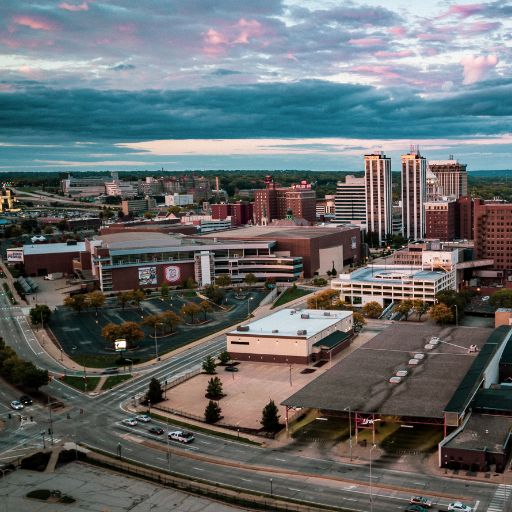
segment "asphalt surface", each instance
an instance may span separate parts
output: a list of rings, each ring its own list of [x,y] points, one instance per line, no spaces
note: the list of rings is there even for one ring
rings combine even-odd
[[[329,458],[329,453],[322,459],[304,457],[287,447],[272,449],[249,445],[197,432],[195,442],[190,445],[183,445],[157,438],[147,433],[148,425],[139,424],[135,427],[126,427],[120,422],[129,415],[124,409],[124,405],[146,391],[150,379],[171,380],[200,366],[206,355],[216,355],[226,347],[223,335],[204,344],[195,346],[157,365],[140,377],[126,382],[123,386],[96,397],[87,396],[57,381],[52,381],[44,391],[65,403],[66,408],[52,411],[43,404],[35,404],[24,411],[24,418],[21,422],[16,414],[9,420],[9,401],[19,397],[19,392],[5,386],[0,389],[0,417],[6,421],[6,428],[0,437],[0,462],[22,455],[25,450],[51,443],[47,428],[52,428],[53,442],[72,440],[116,454],[120,443],[123,457],[191,477],[286,498],[293,498],[308,502],[327,504],[358,511],[396,511],[405,508],[411,493],[431,496],[439,509],[444,510],[451,497],[462,498],[478,512],[487,510],[499,490],[498,485],[435,477],[418,473],[394,471],[373,464],[371,486],[369,465],[344,464]],[[10,306],[3,292],[0,296],[0,328],[7,343],[15,348],[21,356],[41,366],[52,368],[60,366],[37,348],[28,324],[21,316],[19,308]],[[153,423],[172,430],[172,424]],[[370,508],[370,495],[374,502]]]

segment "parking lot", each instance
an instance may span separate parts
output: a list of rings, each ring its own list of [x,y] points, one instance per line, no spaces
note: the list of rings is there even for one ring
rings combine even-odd
[[[120,324],[124,322],[142,322],[146,316],[171,310],[181,317],[180,309],[186,302],[201,302],[202,298],[185,296],[181,293],[173,293],[166,301],[156,297],[142,302],[140,307],[128,306],[123,309],[115,303],[100,309],[97,314],[91,310],[84,311],[77,313],[63,306],[58,306],[52,318],[50,327],[65,352],[72,357],[83,356],[114,356],[112,348],[101,335],[102,328],[109,323]],[[244,299],[236,299],[233,292],[227,292],[222,308],[232,308],[225,310],[215,306],[207,315],[207,323],[191,324],[183,323],[179,325],[175,333],[162,336],[157,335],[158,353],[162,354],[206,336],[246,319],[249,311],[254,310],[267,292],[252,289]],[[142,327],[145,335],[136,348],[124,354],[135,362],[151,359],[155,354],[154,328]],[[111,361],[106,360],[105,366],[111,365]],[[204,318],[201,313],[200,320]]]

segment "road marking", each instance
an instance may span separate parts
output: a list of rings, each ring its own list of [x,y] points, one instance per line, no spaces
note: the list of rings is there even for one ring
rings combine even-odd
[[[246,482],[250,482],[253,480],[249,479],[248,479],[240,477],[241,480]]]
[[[278,458],[274,459],[278,461],[286,462],[286,459]]]
[[[203,471],[201,472],[205,471],[205,469],[196,467],[194,467],[192,468],[198,471]]]
[[[289,490],[297,492],[302,492],[302,491],[301,489],[291,488],[288,487]]]

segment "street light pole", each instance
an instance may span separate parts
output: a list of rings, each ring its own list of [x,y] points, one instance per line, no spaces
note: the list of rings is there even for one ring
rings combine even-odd
[[[292,386],[292,366],[293,365],[289,364],[289,378],[290,386]]]
[[[272,499],[273,496],[273,479],[271,478],[269,479],[270,483],[270,495]]]
[[[456,325],[458,328],[458,306],[455,304],[454,304],[456,316]]]
[[[373,512],[373,499],[372,478],[372,450],[377,447],[374,443],[370,449],[370,458],[369,473],[370,493],[370,512]]]
[[[344,409],[344,410],[348,410],[349,414],[349,445],[350,455],[350,459],[351,463],[353,461],[352,446],[352,432],[351,413],[351,407],[349,406]]]
[[[154,332],[155,350],[155,357],[158,361],[159,358],[158,353],[158,349],[157,332],[157,326],[162,325],[164,324],[160,323],[155,323],[154,326]]]

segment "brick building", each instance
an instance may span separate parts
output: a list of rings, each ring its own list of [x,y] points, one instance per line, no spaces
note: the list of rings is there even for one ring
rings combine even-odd
[[[443,241],[448,241],[453,240],[456,236],[457,203],[454,201],[447,200],[445,201],[434,201],[425,203],[425,237],[429,239],[437,239]]]
[[[457,237],[461,239],[470,240],[474,239],[473,231],[474,223],[474,200],[469,196],[465,196],[457,199],[457,208],[458,226]]]
[[[245,202],[240,201],[235,203],[229,203],[211,204],[211,209],[212,220],[224,220],[229,217],[231,218],[231,226],[239,226],[252,223],[253,215],[253,203]]]

